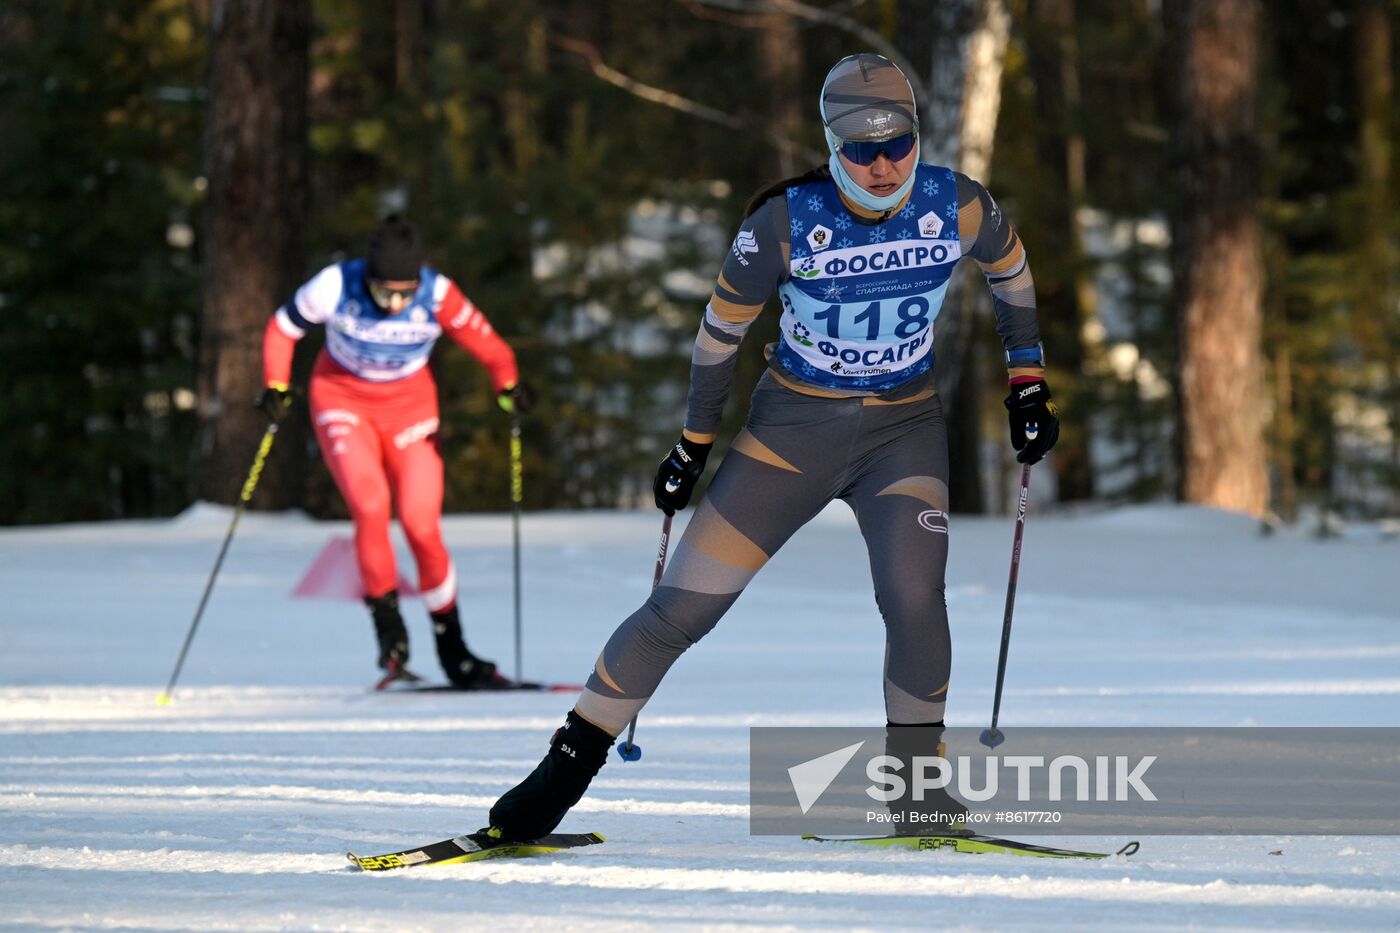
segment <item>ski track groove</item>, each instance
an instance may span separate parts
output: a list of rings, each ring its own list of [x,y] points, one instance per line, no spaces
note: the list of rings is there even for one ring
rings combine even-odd
[[[373,805],[395,807],[428,806],[486,811],[500,795],[444,794],[376,790],[359,788],[337,789],[276,784],[258,785],[188,786],[131,786],[79,785],[31,787],[20,785],[0,785],[0,807],[14,807],[99,810],[110,808],[112,798],[125,798],[127,809],[145,804],[152,811],[183,809],[196,802],[218,803],[222,807],[232,800],[255,808],[295,802],[351,806]],[[660,801],[592,797],[583,799],[571,812],[630,813],[663,816],[694,816],[748,818],[748,804],[724,804],[698,800]]]
[[[1347,888],[1318,883],[1299,885],[1234,882],[1219,878],[1199,884],[1115,876],[1101,879],[1067,877],[1037,878],[1024,874],[888,874],[842,870],[793,869],[788,871],[653,867],[597,863],[601,855],[584,864],[480,863],[468,866],[440,866],[364,876],[373,883],[395,878],[458,884],[467,879],[503,884],[599,888],[617,891],[662,890],[671,891],[882,896],[911,894],[952,898],[991,897],[1025,900],[1068,899],[1162,905],[1176,904],[1342,908],[1361,907],[1400,910],[1400,892],[1373,888]],[[340,854],[239,853],[235,855],[185,850],[104,850],[64,847],[0,845],[0,858],[11,866],[24,865],[71,871],[249,874],[311,874],[352,871]]]

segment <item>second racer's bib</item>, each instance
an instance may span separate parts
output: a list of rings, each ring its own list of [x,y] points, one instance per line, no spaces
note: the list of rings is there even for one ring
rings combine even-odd
[[[326,350],[337,363],[357,376],[373,382],[394,381],[415,373],[427,364],[435,341],[443,333],[435,314],[435,291],[438,275],[424,266],[420,271],[420,285],[412,300],[397,313],[391,315],[375,305],[365,284],[362,258],[343,263],[343,286],[334,311],[326,322]]]

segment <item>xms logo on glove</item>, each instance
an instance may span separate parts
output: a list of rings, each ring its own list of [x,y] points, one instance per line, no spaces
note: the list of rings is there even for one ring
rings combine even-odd
[[[1035,383],[1021,390],[1017,394],[1018,400],[1024,400],[1028,397],[1039,393],[1042,389],[1043,385],[1039,383]]]

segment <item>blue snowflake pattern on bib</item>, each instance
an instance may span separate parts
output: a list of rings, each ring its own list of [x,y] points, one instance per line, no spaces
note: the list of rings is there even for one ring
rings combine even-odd
[[[825,179],[788,188],[787,199],[793,235],[788,277],[779,287],[783,308],[777,357],[783,367],[807,381],[828,387],[883,392],[931,370],[932,364],[932,325],[942,305],[954,265],[961,255],[958,237],[956,186],[951,169],[918,163],[916,183],[906,204],[897,213],[898,223],[854,225],[832,181]],[[820,228],[849,232],[821,250],[810,255],[800,234]]]

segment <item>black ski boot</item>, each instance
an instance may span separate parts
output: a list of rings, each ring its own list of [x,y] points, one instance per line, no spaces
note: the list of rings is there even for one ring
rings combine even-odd
[[[500,685],[505,680],[497,672],[496,664],[476,656],[465,646],[458,611],[455,604],[449,607],[430,614],[435,638],[437,653],[444,672],[453,686],[463,689],[481,689]]]
[[[901,764],[894,772],[905,781],[905,793],[888,804],[893,820],[893,834],[902,836],[962,834],[966,832],[965,823],[968,808],[949,794],[947,788],[924,788],[920,793],[921,799],[915,799],[913,758],[943,756],[945,751],[942,739],[944,724],[940,722],[929,724],[905,725],[886,723],[886,754],[899,760]]]
[[[378,666],[392,674],[396,674],[404,670],[409,656],[408,635],[398,607],[398,595],[394,589],[379,597],[367,597],[363,600],[372,613],[379,649]]]
[[[490,810],[490,832],[507,841],[525,841],[539,838],[553,831],[583,795],[592,780],[607,759],[614,737],[570,710],[564,724],[552,737],[548,754],[525,780],[504,794]]]

